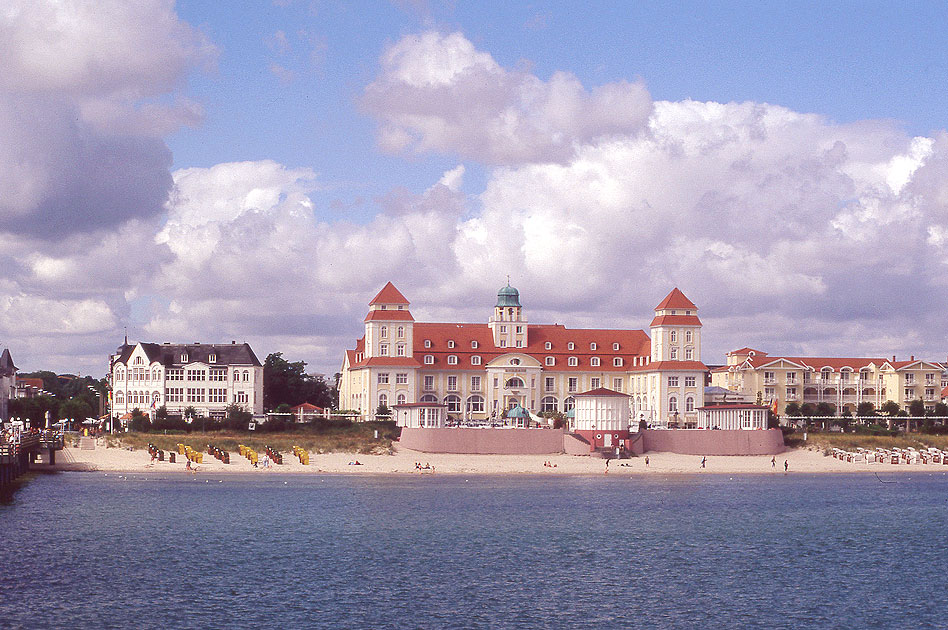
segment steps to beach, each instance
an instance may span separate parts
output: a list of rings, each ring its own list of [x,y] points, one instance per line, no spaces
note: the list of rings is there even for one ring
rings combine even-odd
[[[79,437],[79,448],[82,450],[95,450],[95,439],[91,437]]]

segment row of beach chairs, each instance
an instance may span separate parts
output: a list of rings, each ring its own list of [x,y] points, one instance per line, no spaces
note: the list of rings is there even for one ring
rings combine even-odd
[[[853,451],[837,448],[832,449],[832,456],[837,459],[853,463],[915,464],[937,464],[948,465],[948,452],[932,447],[925,449],[916,449],[911,447],[903,449],[894,447],[889,449],[881,448],[872,449],[858,448]]]
[[[190,461],[197,464],[203,463],[203,453],[192,449],[189,445],[185,445],[179,442],[176,446],[177,446],[179,454],[185,456]]]
[[[293,445],[293,453],[299,460],[302,465],[309,465],[309,454],[306,450],[299,446]]]

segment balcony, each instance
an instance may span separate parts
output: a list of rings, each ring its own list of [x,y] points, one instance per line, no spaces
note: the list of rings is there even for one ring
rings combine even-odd
[[[786,385],[792,386],[800,384],[799,383],[799,379],[795,378],[787,378],[786,383]]]
[[[778,383],[777,382],[776,378],[765,378],[764,381],[764,385],[775,385]]]

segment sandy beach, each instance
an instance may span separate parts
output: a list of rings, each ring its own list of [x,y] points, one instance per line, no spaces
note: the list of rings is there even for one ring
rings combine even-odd
[[[771,464],[771,456],[714,456],[707,459],[706,468],[701,467],[701,457],[668,453],[648,453],[648,467],[643,456],[626,460],[612,460],[607,468],[605,459],[566,455],[482,455],[428,454],[401,448],[397,445],[393,455],[368,455],[345,453],[311,454],[309,466],[304,466],[290,453],[284,454],[284,464],[254,468],[249,461],[232,452],[230,464],[224,464],[205,454],[203,463],[196,466],[198,474],[250,473],[255,474],[286,473],[309,474],[494,474],[505,475],[528,474],[568,475],[693,474],[784,474],[784,461],[788,463],[790,474],[798,473],[911,472],[948,474],[948,464],[915,464],[847,463],[808,449],[791,450],[777,456],[776,468]],[[57,454],[56,471],[155,472],[187,471],[182,456],[176,463],[154,461],[146,451],[105,447],[101,442],[94,450],[66,449]],[[416,463],[431,466],[431,470],[416,470]],[[37,463],[36,468],[46,467]]]

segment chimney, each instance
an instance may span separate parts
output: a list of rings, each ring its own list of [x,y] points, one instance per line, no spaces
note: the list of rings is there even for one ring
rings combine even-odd
[[[895,362],[896,360],[896,355],[893,355],[892,358],[892,362]]]
[[[914,355],[910,355],[910,361],[915,361],[915,357]]]
[[[234,340],[231,341],[232,345],[235,345],[236,343],[236,341]]]

